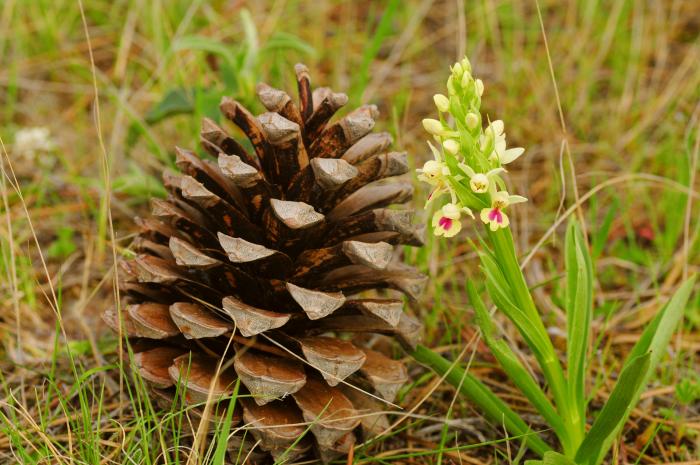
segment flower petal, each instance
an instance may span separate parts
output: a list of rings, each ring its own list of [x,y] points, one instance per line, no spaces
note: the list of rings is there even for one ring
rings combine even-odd
[[[511,195],[508,197],[508,201],[512,206],[512,204],[523,203],[528,201],[528,199],[522,196],[518,195]]]
[[[488,224],[490,222],[489,215],[491,209],[489,208],[483,208],[480,213],[480,218],[484,224]]]
[[[499,159],[502,164],[508,164],[512,162],[518,158],[524,153],[525,149],[520,147],[515,147],[517,148],[512,148],[505,151],[499,154]]]
[[[427,141],[428,144],[436,161],[441,161],[441,156],[439,151],[434,147],[430,141]]]
[[[450,238],[448,237],[453,237],[458,234],[461,230],[462,227],[461,222],[457,221],[453,221],[452,226],[447,230],[445,230],[444,236]]]
[[[496,120],[491,123],[492,128],[495,132],[495,135],[499,135],[503,134],[504,130],[504,122],[501,120]]]
[[[502,228],[505,228],[509,226],[509,220],[508,216],[504,213],[502,213],[502,220],[499,226]]]

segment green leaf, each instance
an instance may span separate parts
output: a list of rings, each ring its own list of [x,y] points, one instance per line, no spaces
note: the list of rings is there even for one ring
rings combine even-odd
[[[541,460],[542,465],[577,465],[574,461],[567,457],[557,452],[551,451],[545,453],[542,462]]]
[[[257,29],[254,21],[248,9],[243,8],[240,13],[240,17],[244,32],[245,40],[245,48],[243,52],[242,67],[242,71],[249,72],[253,71],[257,65],[259,54],[259,43]]]
[[[592,270],[591,261],[586,242],[576,221],[572,219],[568,225],[565,243],[565,257],[567,277],[566,300],[567,330],[567,358],[568,382],[567,389],[570,403],[572,407],[570,411],[570,424],[578,432],[577,443],[581,440],[585,431],[585,412],[586,398],[585,393],[587,350],[589,345],[590,327],[592,316]]]
[[[113,182],[113,191],[121,193],[126,193],[131,198],[135,200],[146,201],[154,197],[165,198],[166,192],[161,182],[153,176],[147,173],[135,163],[130,163],[128,172],[123,175],[116,177]]]
[[[295,35],[283,32],[275,32],[266,42],[261,50],[261,54],[265,54],[277,51],[294,50],[302,54],[313,58],[317,53],[315,48],[297,36]]]
[[[668,303],[661,309],[656,317],[645,329],[640,338],[633,348],[625,365],[625,369],[631,365],[635,360],[646,353],[650,354],[649,369],[633,400],[632,404],[636,405],[642,390],[649,376],[653,373],[665,352],[671,338],[683,315],[689,298],[696,280],[695,274],[681,285]],[[618,424],[613,434],[609,435],[599,449],[598,457],[591,463],[598,464],[602,462],[610,447],[614,438],[619,432],[627,418],[626,415]]]
[[[191,113],[194,111],[194,105],[192,99],[192,90],[188,90],[181,88],[171,89],[154,107],[152,107],[145,115],[144,120],[147,124],[152,125],[157,123],[173,115]]]
[[[610,207],[605,216],[601,225],[596,230],[591,232],[591,240],[592,256],[596,258],[600,256],[604,248],[608,243],[608,239],[613,222],[618,215],[619,206],[617,198],[614,198]]]
[[[227,46],[218,40],[204,36],[196,35],[178,37],[172,44],[173,51],[192,50],[203,51],[220,56],[230,63],[235,63],[235,56],[230,47]]]
[[[441,376],[445,376],[445,380],[455,387],[459,387],[460,393],[464,395],[480,408],[490,420],[503,425],[511,434],[524,438],[528,447],[540,455],[551,449],[536,433],[532,432],[528,425],[503,401],[498,397],[485,385],[472,375],[468,373],[455,362],[451,362],[426,347],[420,345],[410,354],[415,360],[429,367]]]
[[[483,269],[486,276],[486,284],[490,296],[496,305],[515,325],[528,346],[535,354],[540,364],[544,359],[555,357],[554,351],[550,349],[551,345],[546,342],[548,337],[538,316],[535,322],[530,315],[526,314],[521,307],[516,304],[513,290],[509,285],[511,281],[505,277],[499,265],[492,256],[485,254],[480,254]],[[539,320],[540,324],[536,324]]]
[[[485,341],[508,376],[524,395],[528,398],[554,430],[566,449],[572,446],[566,430],[564,423],[543,391],[510,348],[503,340],[496,339],[493,334],[494,328],[489,313],[472,282],[467,280],[466,286],[469,299],[475,311],[477,324],[480,328]]]
[[[609,398],[577,451],[575,458],[576,462],[582,464],[591,463],[598,455],[601,447],[609,437],[614,435],[619,424],[625,420],[636,402],[636,398],[647,376],[650,367],[651,353],[647,353],[636,357],[628,363],[621,373]]]
[[[73,238],[75,232],[71,226],[65,225],[67,226],[61,226],[57,231],[57,237],[54,242],[52,242],[48,249],[48,256],[52,258],[65,258],[74,252],[77,248]]]
[[[369,81],[370,77],[369,68],[393,30],[393,20],[402,3],[400,0],[390,0],[385,10],[382,12],[380,21],[371,39],[367,42],[360,65],[353,71],[354,80],[349,94],[350,98],[353,103],[359,103],[361,97]]]

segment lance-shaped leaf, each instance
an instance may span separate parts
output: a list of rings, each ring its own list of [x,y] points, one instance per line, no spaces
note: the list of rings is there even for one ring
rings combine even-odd
[[[576,463],[584,464],[593,463],[602,445],[610,435],[614,434],[618,424],[626,418],[634,405],[635,399],[647,376],[651,355],[647,353],[636,357],[630,361],[621,373],[610,396],[603,407],[579,448],[575,458]]]
[[[466,287],[469,298],[476,315],[476,321],[489,348],[511,380],[537,409],[552,427],[566,448],[570,448],[568,432],[563,421],[543,391],[509,346],[502,340],[497,339],[494,333],[495,329],[491,319],[492,318],[471,281],[467,281]]]
[[[576,222],[572,220],[568,226],[565,242],[565,257],[567,278],[566,297],[567,332],[567,344],[568,396],[575,413],[573,427],[579,429],[579,434],[583,434],[585,430],[586,382],[586,371],[587,353],[592,315],[592,308],[593,278],[591,260],[586,242]]]
[[[680,286],[671,299],[659,312],[652,322],[648,324],[638,341],[631,351],[625,364],[623,371],[627,369],[633,362],[648,353],[650,354],[649,365],[645,378],[637,390],[629,405],[634,406],[638,402],[642,389],[666,352],[669,342],[681,319],[685,310],[696,280],[696,276],[692,276]],[[600,464],[610,448],[614,437],[618,434],[629,415],[629,409],[619,420],[612,433],[607,436],[597,447],[597,456],[593,458],[591,463]]]

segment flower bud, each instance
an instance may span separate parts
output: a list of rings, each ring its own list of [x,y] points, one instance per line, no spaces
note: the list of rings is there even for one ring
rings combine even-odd
[[[455,76],[459,79],[461,79],[463,72],[463,70],[461,64],[458,62],[457,62],[453,65],[452,70],[452,72],[454,76]]]
[[[460,145],[456,140],[452,139],[448,139],[443,142],[443,147],[450,153],[454,155],[458,153],[460,149]]]
[[[439,111],[444,113],[449,111],[449,104],[450,104],[449,100],[445,95],[441,94],[435,94],[433,97],[434,102],[436,106]]]
[[[457,94],[457,93],[454,86],[454,80],[452,75],[450,75],[447,81],[446,86],[448,90],[448,95],[453,96]]]
[[[460,61],[463,70],[468,73],[471,73],[472,69],[471,64],[468,58],[466,56]]]
[[[476,113],[472,112],[469,112],[465,117],[465,125],[466,125],[468,129],[472,130],[476,128],[479,124],[479,117]]]
[[[444,129],[442,124],[440,121],[433,119],[423,119],[422,122],[424,129],[429,133],[436,136],[440,136],[444,133]]]
[[[469,84],[469,83],[472,78],[471,74],[467,72],[466,72],[462,75],[461,84],[462,88],[464,88],[466,89]]]
[[[477,95],[480,97],[483,95],[484,89],[484,85],[482,80],[480,79],[476,79],[475,82],[475,87]]]
[[[487,176],[483,173],[479,173],[470,178],[470,186],[473,192],[478,193],[484,193],[488,191],[489,184],[489,180]]]

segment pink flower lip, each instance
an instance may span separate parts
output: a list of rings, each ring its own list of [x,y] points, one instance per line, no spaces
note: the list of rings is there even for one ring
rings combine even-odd
[[[441,227],[446,230],[449,230],[452,226],[452,224],[453,220],[444,216],[440,218],[438,223],[440,227]]]
[[[489,220],[494,221],[500,225],[503,221],[503,217],[502,212],[497,208],[495,208],[490,211],[488,216]]]

